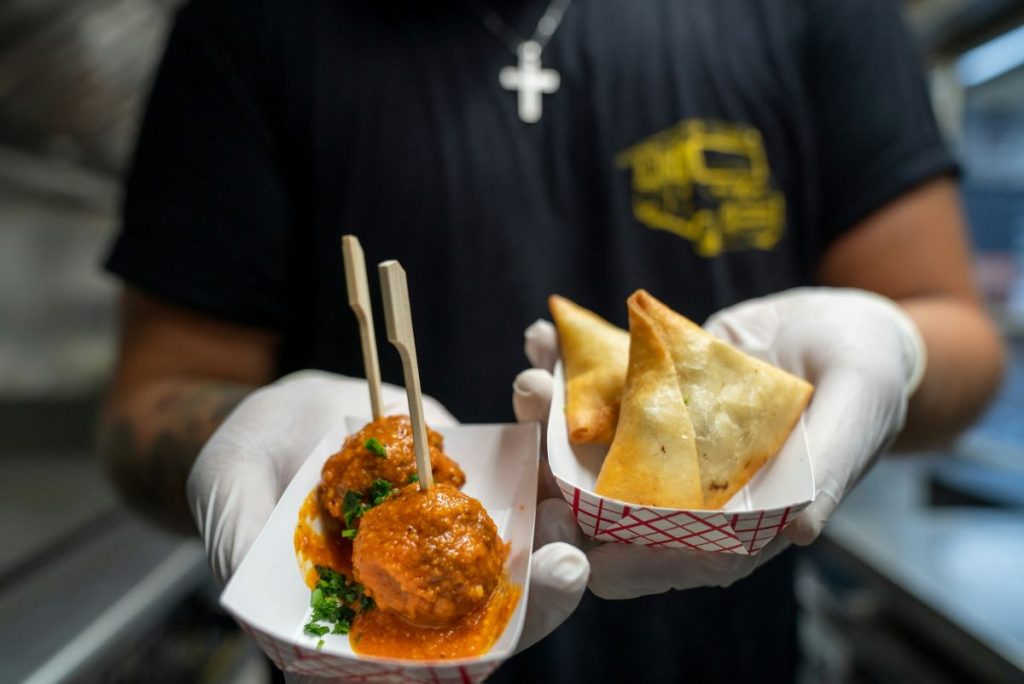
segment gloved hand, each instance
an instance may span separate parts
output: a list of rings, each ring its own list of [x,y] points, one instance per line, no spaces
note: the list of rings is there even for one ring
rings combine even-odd
[[[909,398],[919,384],[925,368],[925,348],[915,325],[895,303],[876,294],[848,289],[802,288],[744,302],[713,315],[704,326],[710,332],[815,384],[816,389],[804,418],[816,487],[815,501],[788,525],[783,534],[754,557],[670,549],[652,549],[626,544],[602,544],[588,551],[591,568],[590,589],[604,598],[626,598],[704,585],[728,586],[782,551],[788,543],[809,544],[819,535],[835,508],[877,456],[889,446],[903,427]],[[544,371],[531,368],[516,379],[517,403],[534,414],[542,413],[550,402],[550,380],[543,379]],[[547,364],[554,359],[554,328],[541,320],[526,331],[526,349],[531,362]]]
[[[300,371],[252,393],[228,417],[203,448],[187,481],[187,495],[215,576],[224,584],[240,563],[294,475],[326,431],[346,415],[371,415],[366,382],[319,371]],[[531,562],[531,583],[526,622],[519,648],[525,648],[548,634],[576,608],[587,582],[586,559],[576,547],[559,541],[566,528],[564,521],[542,506],[539,512],[535,538],[538,543]],[[405,390],[386,384],[382,388],[384,414],[409,413]],[[424,395],[425,418],[432,427],[457,424],[456,419],[437,401]]]

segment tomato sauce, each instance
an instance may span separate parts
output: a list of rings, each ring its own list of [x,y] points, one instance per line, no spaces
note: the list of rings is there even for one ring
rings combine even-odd
[[[436,660],[477,656],[488,651],[501,635],[514,611],[522,590],[508,580],[507,573],[503,573],[496,587],[486,602],[451,625],[439,628],[416,627],[388,610],[375,609],[359,613],[354,620],[349,637],[353,650],[361,654],[405,659]],[[301,506],[293,540],[297,559],[303,571],[305,583],[313,590],[318,580],[315,565],[327,566],[347,577],[352,578],[352,542],[340,536],[341,527],[324,509],[321,503],[319,488],[314,488]]]
[[[392,611],[409,622],[422,627],[444,627],[476,609],[493,593],[501,576],[507,555],[507,545],[503,542],[493,521],[479,501],[446,484],[438,483],[425,492],[412,485],[391,496],[385,504],[367,511],[362,518],[358,535],[353,543],[353,564],[357,581],[363,583],[379,608]]]
[[[315,566],[326,566],[350,578],[352,577],[352,542],[340,535],[341,528],[331,517],[323,514],[323,508],[320,502],[319,491],[317,487],[308,495],[300,509],[299,517],[294,536],[294,546],[298,562],[304,574],[305,583],[311,590],[317,585],[318,577]]]
[[[360,654],[398,658],[431,660],[478,656],[486,652],[500,637],[513,613],[521,592],[519,588],[508,581],[507,575],[503,575],[497,587],[487,602],[452,625],[440,628],[425,628],[413,626],[390,611],[374,610],[360,615],[353,624],[350,641],[354,650]]]
[[[416,474],[415,450],[412,435],[412,426],[408,416],[398,415],[384,417],[367,424],[358,432],[348,437],[340,451],[329,458],[324,465],[321,474],[321,502],[326,511],[337,520],[342,521],[345,495],[350,490],[365,492],[376,479],[386,480],[396,487],[401,487],[412,482],[412,476]],[[465,476],[458,464],[444,453],[443,436],[428,428],[428,440],[431,468],[435,481],[447,483],[459,488],[465,483]],[[379,452],[368,448],[371,443],[376,443]]]

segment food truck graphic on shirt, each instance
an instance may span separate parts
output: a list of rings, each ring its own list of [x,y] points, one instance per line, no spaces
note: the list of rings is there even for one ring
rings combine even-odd
[[[632,170],[632,206],[635,219],[650,228],[673,232],[692,242],[696,253],[705,257],[712,257],[724,251],[743,249],[771,249],[781,237],[785,222],[785,198],[774,186],[760,131],[748,125],[696,119],[687,119],[668,129],[643,140],[618,155],[615,161],[618,166]]]

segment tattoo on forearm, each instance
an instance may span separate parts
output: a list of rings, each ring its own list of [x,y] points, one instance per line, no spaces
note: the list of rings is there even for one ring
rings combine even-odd
[[[194,532],[185,492],[185,484],[192,465],[203,445],[224,419],[252,388],[231,383],[184,382],[166,388],[150,406],[133,413],[124,411],[109,418],[100,433],[100,448],[107,460],[113,477],[128,503],[164,526],[184,532]]]

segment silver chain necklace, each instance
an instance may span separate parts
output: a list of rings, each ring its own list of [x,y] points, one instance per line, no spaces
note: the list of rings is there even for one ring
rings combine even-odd
[[[541,68],[541,54],[560,24],[572,0],[552,0],[538,24],[531,38],[525,40],[489,6],[470,0],[465,2],[487,30],[518,57],[518,66],[505,66],[499,73],[499,83],[504,89],[518,91],[518,115],[523,122],[534,123],[542,117],[542,94],[551,94],[559,90],[560,76],[556,70]]]

